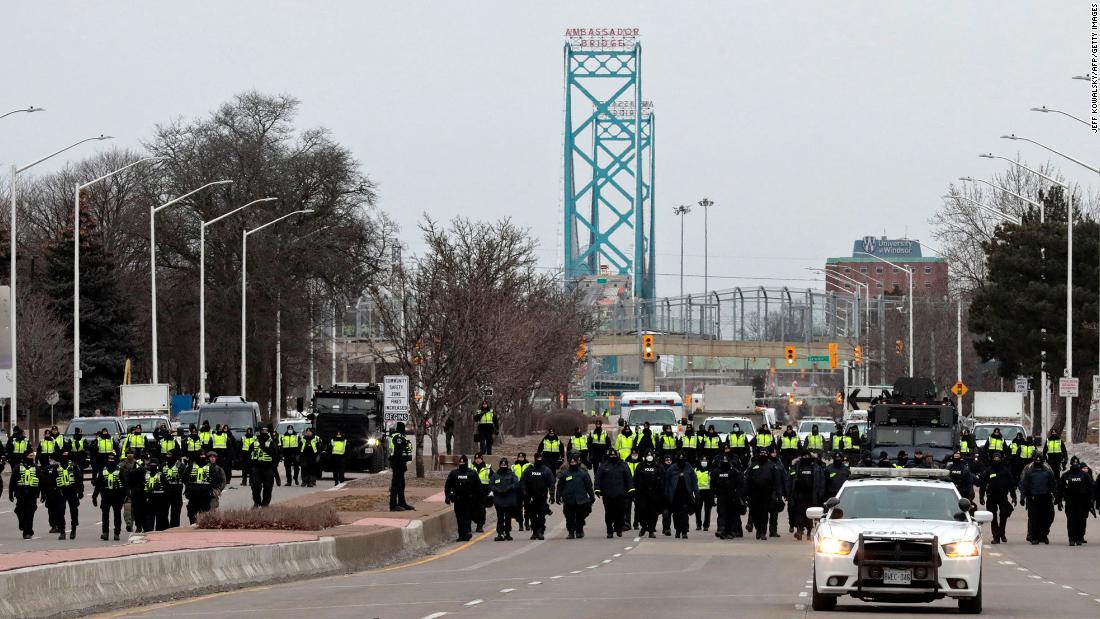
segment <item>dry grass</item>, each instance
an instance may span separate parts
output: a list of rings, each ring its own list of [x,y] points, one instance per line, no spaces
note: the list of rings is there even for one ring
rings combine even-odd
[[[389,509],[388,495],[351,495],[347,496],[340,496],[331,501],[326,502],[327,505],[333,506],[335,510],[342,512],[361,512],[384,511]]]
[[[340,522],[336,509],[330,502],[317,505],[301,507],[276,505],[255,509],[226,509],[207,512],[200,515],[197,522],[200,529],[254,529],[315,531],[337,526]]]

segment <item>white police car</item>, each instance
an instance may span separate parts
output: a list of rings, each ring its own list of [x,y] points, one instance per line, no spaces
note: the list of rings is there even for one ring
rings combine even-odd
[[[833,610],[840,595],[848,595],[867,601],[905,603],[928,602],[946,597],[957,599],[961,613],[980,614],[982,607],[982,536],[980,524],[993,520],[990,511],[979,511],[970,516],[970,502],[960,496],[945,470],[866,468],[851,468],[852,477],[824,507],[808,508],[807,517],[820,521],[814,536],[814,555],[812,605],[813,610]]]

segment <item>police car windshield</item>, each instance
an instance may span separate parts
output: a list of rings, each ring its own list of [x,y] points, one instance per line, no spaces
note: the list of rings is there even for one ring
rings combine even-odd
[[[143,432],[151,433],[153,430],[161,425],[168,425],[165,420],[157,418],[128,418],[124,422],[127,432],[131,431],[136,426],[141,425]]]
[[[114,435],[118,430],[117,422],[114,420],[99,420],[92,418],[90,419],[80,419],[72,421],[66,429],[65,436],[71,436],[78,427],[84,435],[98,434],[102,429],[107,429],[110,434]]]
[[[316,397],[314,404],[314,408],[317,414],[330,413],[361,414],[365,415],[377,412],[377,401],[369,398],[360,398]]]
[[[840,504],[829,513],[829,519],[914,519],[964,522],[967,516],[959,509],[958,498],[953,489],[927,485],[885,484],[847,485],[839,495]]]
[[[954,436],[951,430],[942,428],[936,429],[927,429],[919,428],[915,430],[915,446],[927,446],[949,448],[954,447]]]
[[[974,435],[976,440],[987,440],[990,436],[995,428],[1000,428],[1003,439],[1007,441],[1012,441],[1021,433],[1020,428],[1009,426],[980,426],[976,427]]]
[[[631,425],[642,425],[648,421],[651,426],[664,425],[676,425],[677,421],[676,416],[672,409],[644,409],[642,410],[634,410],[630,412],[628,420]]]
[[[810,433],[814,425],[818,425],[819,433],[824,434],[831,434],[836,432],[836,425],[834,422],[826,421],[801,421],[798,431],[801,432]]]

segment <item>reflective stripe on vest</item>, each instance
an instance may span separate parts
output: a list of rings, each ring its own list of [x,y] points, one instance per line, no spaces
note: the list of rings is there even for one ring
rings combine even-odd
[[[159,443],[161,452],[164,454],[166,454],[176,449],[176,444],[174,440],[168,439],[161,439]]]
[[[780,440],[781,442],[781,450],[797,450],[799,446],[799,441],[797,436],[782,436]]]
[[[258,438],[246,436],[241,439],[242,449],[247,452],[250,452],[253,446],[257,442]]]
[[[38,487],[39,483],[36,468],[32,466],[28,467],[20,465],[19,478],[18,485],[24,487]]]
[[[607,434],[602,431],[598,433],[594,432],[589,435],[589,439],[593,445],[606,445],[607,441]]]
[[[103,455],[114,452],[114,443],[112,439],[107,439],[101,438],[97,440],[97,447],[98,453]]]
[[[116,490],[121,488],[121,481],[119,473],[117,471],[113,472],[107,470],[103,470],[102,476],[105,481],[106,488],[112,490]]]
[[[201,439],[198,439],[189,437],[187,440],[187,450],[189,453],[198,452],[202,450],[202,443]]]
[[[69,467],[58,468],[58,474],[56,482],[56,487],[66,487],[72,485],[75,481],[74,477]]]
[[[757,447],[767,447],[773,445],[773,436],[769,433],[760,433],[755,438],[755,443]]]
[[[85,449],[85,443],[84,439],[78,439],[74,438],[71,442],[71,450],[75,452],[83,452]]]
[[[494,424],[495,416],[495,411],[491,409],[483,412],[482,411],[478,418],[478,425],[489,424]]]
[[[215,449],[226,449],[228,446],[228,436],[225,434],[214,434],[212,437],[212,447]]]
[[[582,451],[587,450],[588,446],[586,437],[582,435],[583,436],[577,437],[572,437],[570,440],[570,444],[571,448],[575,451]]]
[[[297,449],[299,446],[299,436],[296,434],[284,434],[281,438],[281,447],[286,448]]]
[[[209,483],[208,474],[209,476],[209,465],[203,465],[201,466],[197,465],[192,467],[191,472],[191,482],[198,484],[205,484]]]
[[[634,446],[635,442],[633,435],[628,436],[624,434],[620,434],[616,436],[615,444],[615,448],[619,453],[621,458],[625,460],[630,454]]]
[[[731,448],[743,448],[747,446],[747,436],[744,434],[738,434],[730,433],[728,436],[728,441]]]
[[[200,440],[204,443],[208,443],[211,441],[211,437],[212,433],[208,431],[206,432],[200,431],[199,436]]]
[[[513,472],[517,478],[521,478],[523,474],[531,465],[531,463],[526,463],[524,464],[513,464],[511,468]]]
[[[12,444],[13,446],[13,453],[20,454],[26,453],[29,443],[27,439],[21,440],[13,440]]]
[[[490,472],[491,472],[488,466],[484,466],[478,469],[478,476],[482,484],[487,485],[489,484]]]
[[[164,468],[162,472],[164,475],[167,484],[171,485],[175,485],[179,484],[179,474],[178,465],[172,465],[172,466]]]
[[[346,448],[346,440],[334,440],[331,442],[332,452],[333,455],[344,455]]]
[[[664,450],[674,450],[677,446],[677,441],[675,435],[663,434],[659,436],[661,436],[661,445]]]
[[[152,491],[155,487],[160,478],[160,474],[159,472],[153,475],[146,475],[144,486],[146,492]]]
[[[807,436],[806,443],[807,448],[819,450],[823,450],[824,446],[824,436],[819,434],[817,435],[812,434]]]
[[[965,441],[961,441],[960,446],[960,453],[969,453],[970,451],[970,446],[969,442],[964,440]]]
[[[543,439],[542,444],[544,454],[545,453],[552,453],[556,454],[560,452],[561,447],[560,440],[556,439]]]
[[[41,442],[39,446],[39,452],[46,454],[51,454],[57,451],[56,443],[51,439],[46,440]]]
[[[990,437],[987,442],[987,449],[992,450],[998,451],[1002,451],[1004,447],[1004,443],[1003,439],[994,438]]]
[[[266,450],[271,448],[271,443],[270,441],[265,445],[257,441],[252,450],[251,455],[251,459],[254,461],[269,462],[273,460],[272,456]]]
[[[697,444],[698,438],[695,434],[690,436],[686,435],[681,439],[681,444],[684,449],[697,449]]]
[[[710,435],[702,437],[702,448],[705,450],[715,450],[719,449],[720,444],[720,440],[718,436],[708,436]]]
[[[1019,457],[1022,459],[1029,460],[1033,457],[1035,448],[1034,446],[1025,444],[1020,446]]]
[[[707,471],[695,470],[696,476],[699,491],[700,490],[706,490],[710,489],[710,473]]]
[[[143,449],[145,446],[145,438],[143,434],[140,433],[136,434],[132,434],[129,436],[130,440],[129,446],[135,449]]]
[[[1048,453],[1055,453],[1059,454],[1063,452],[1062,445],[1062,441],[1057,439],[1052,439],[1047,441],[1047,449]]]

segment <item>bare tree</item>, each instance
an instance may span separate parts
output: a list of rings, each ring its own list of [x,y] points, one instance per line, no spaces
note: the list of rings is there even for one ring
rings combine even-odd
[[[68,338],[65,326],[55,318],[45,297],[39,294],[21,290],[18,297],[19,335],[18,343],[20,396],[31,411],[36,413],[44,408],[46,395],[52,390],[61,390],[71,378],[71,342]],[[36,434],[39,424],[38,414],[32,414],[32,425]]]

